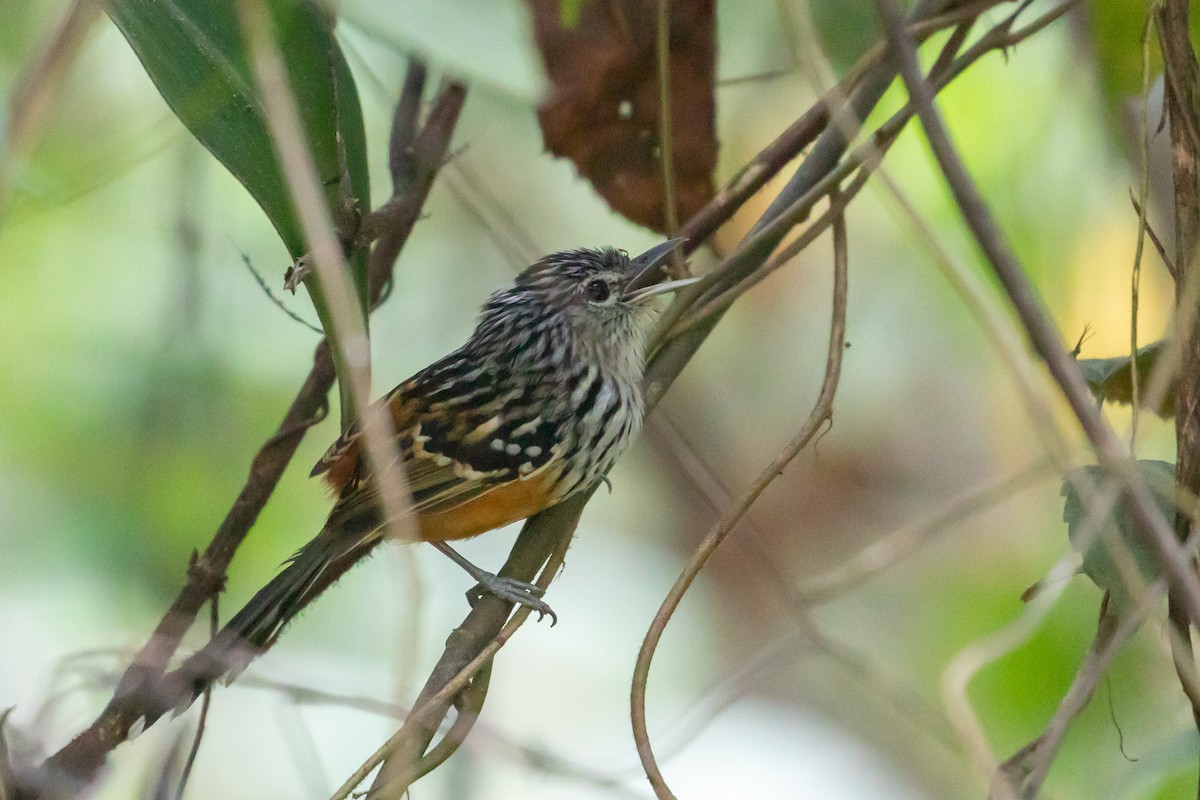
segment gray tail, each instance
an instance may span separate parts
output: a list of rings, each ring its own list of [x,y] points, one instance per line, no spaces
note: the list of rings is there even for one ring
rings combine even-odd
[[[246,604],[212,639],[206,646],[185,661],[178,669],[163,678],[161,698],[168,707],[161,709],[154,719],[172,708],[180,712],[220,679],[229,681],[237,677],[251,661],[270,647],[286,625],[317,596],[369,552],[380,540],[376,537],[363,537],[348,546],[344,538],[327,528],[300,549],[279,573]]]

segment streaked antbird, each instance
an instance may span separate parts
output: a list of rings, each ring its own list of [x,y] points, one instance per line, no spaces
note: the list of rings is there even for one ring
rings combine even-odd
[[[480,581],[480,589],[549,613],[535,586],[498,578],[473,566],[449,547],[448,541],[475,536],[534,514],[596,484],[640,428],[643,414],[642,383],[648,325],[657,311],[649,300],[693,281],[664,281],[666,257],[684,241],[674,238],[634,258],[614,249],[566,251],[545,256],[488,299],[471,338],[460,348],[406,380],[378,401],[390,414],[396,433],[395,449],[408,481],[419,535],[452,557]],[[196,697],[220,677],[236,675],[254,657],[270,646],[295,615],[382,541],[385,524],[378,486],[365,456],[361,430],[354,426],[335,442],[312,471],[323,475],[338,497],[324,527],[207,645],[166,678],[166,697]]]

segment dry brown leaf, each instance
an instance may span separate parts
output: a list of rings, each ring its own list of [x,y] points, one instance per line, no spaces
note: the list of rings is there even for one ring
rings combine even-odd
[[[660,108],[656,53],[657,0],[582,0],[573,27],[564,26],[560,0],[528,0],[533,15],[535,36],[551,86],[538,112],[546,146],[553,154],[571,159],[612,208],[635,222],[666,233],[664,185],[659,155]],[[670,12],[670,81],[672,137],[678,219],[688,219],[714,195],[712,176],[717,161],[714,116],[715,55],[714,0],[672,0]]]

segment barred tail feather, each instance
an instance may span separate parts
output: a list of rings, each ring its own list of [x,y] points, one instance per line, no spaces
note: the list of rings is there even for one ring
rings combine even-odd
[[[326,528],[292,557],[282,571],[254,596],[212,639],[206,646],[189,658],[176,670],[164,678],[164,699],[180,712],[219,680],[232,681],[258,656],[271,646],[284,628],[298,613],[378,544],[380,538],[360,535],[348,542],[346,532]],[[170,708],[163,708],[155,719]]]

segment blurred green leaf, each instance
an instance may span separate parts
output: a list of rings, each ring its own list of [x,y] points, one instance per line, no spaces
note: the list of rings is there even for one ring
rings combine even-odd
[[[562,27],[569,29],[573,29],[577,27],[580,21],[582,12],[583,0],[560,0],[559,13],[559,17]]]
[[[1098,400],[1126,404],[1132,404],[1132,378],[1131,361],[1128,355],[1104,359],[1083,359],[1078,362],[1091,391]],[[1164,346],[1164,339],[1139,348],[1136,358],[1138,380],[1140,393],[1144,397],[1150,375]],[[1154,412],[1165,418],[1174,416],[1176,391],[1174,381]],[[1141,397],[1138,401],[1145,405]]]
[[[1135,530],[1130,510],[1123,496],[1119,498],[1112,511],[1099,530],[1089,525],[1085,531],[1082,524],[1088,515],[1079,490],[1080,485],[1099,487],[1105,472],[1098,465],[1090,465],[1070,472],[1061,489],[1065,498],[1063,516],[1073,548],[1081,552],[1083,557],[1082,570],[1098,587],[1111,593],[1112,600],[1120,607],[1127,607],[1132,599],[1122,572],[1113,556],[1112,547],[1119,547],[1131,557],[1131,563],[1146,582],[1151,583],[1159,577],[1156,560]],[[1173,499],[1175,480],[1175,464],[1154,460],[1138,460],[1137,467],[1167,520],[1173,520],[1176,511]]]
[[[849,68],[873,46],[878,42],[882,34],[875,4],[869,0],[842,0],[835,3],[811,3],[810,8],[813,22],[822,46],[832,63],[840,74]]]
[[[1104,2],[1088,4],[1085,14],[1079,15],[1084,24],[1075,29],[1077,34],[1088,37],[1091,51],[1095,58],[1101,91],[1111,119],[1123,122],[1122,110],[1128,100],[1141,94],[1143,85],[1143,39],[1150,10],[1156,4],[1147,0],[1105,0]],[[1152,27],[1149,32],[1149,79],[1151,84],[1162,71],[1162,60],[1156,32]],[[1193,44],[1200,38],[1200,18],[1193,14],[1190,21]]]
[[[266,213],[294,260],[308,249],[278,164],[243,41],[238,16],[231,0],[114,0],[107,4],[108,13],[128,41],[167,103],[198,140],[242,183]],[[333,34],[333,20],[313,3],[267,0],[275,35],[302,118],[310,154],[325,187],[326,201],[334,219],[344,222],[350,209],[361,214],[370,197],[363,121],[354,79]],[[366,258],[361,253],[351,263],[360,298],[366,297]],[[342,197],[342,177],[350,197],[347,203]],[[313,296],[324,319],[321,301]]]
[[[1142,36],[1151,4],[1145,0],[1107,0],[1102,3],[1089,4],[1085,15],[1096,60],[1102,92],[1110,111],[1120,108],[1127,98],[1141,94],[1143,82]],[[1162,70],[1161,56],[1157,47],[1157,39],[1151,34],[1150,68],[1152,77]]]

